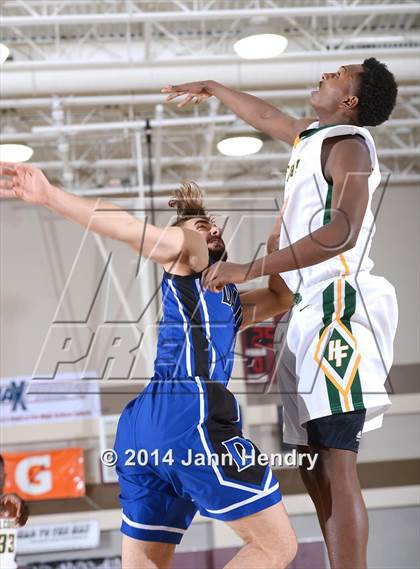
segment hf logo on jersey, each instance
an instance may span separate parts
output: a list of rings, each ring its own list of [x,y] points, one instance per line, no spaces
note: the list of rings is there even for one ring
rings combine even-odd
[[[324,372],[327,377],[339,390],[343,395],[347,394],[354,379],[357,368],[361,357],[357,350],[356,344],[354,339],[350,332],[336,321],[333,321],[320,339],[314,357]]]
[[[335,361],[335,366],[338,368],[342,367],[343,363],[343,359],[345,359],[349,348],[348,344],[342,344],[342,340],[340,338],[335,340],[330,340],[328,344],[328,361],[330,362]]]

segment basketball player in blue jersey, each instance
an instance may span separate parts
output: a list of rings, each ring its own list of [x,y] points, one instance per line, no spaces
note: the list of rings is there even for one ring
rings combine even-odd
[[[381,179],[374,141],[366,126],[375,126],[387,120],[396,104],[397,88],[394,77],[384,64],[371,57],[359,65],[344,65],[335,72],[323,74],[317,90],[311,93],[310,100],[316,118],[295,119],[256,97],[226,87],[212,80],[165,87],[169,100],[185,94],[181,106],[215,96],[238,116],[257,129],[293,145],[285,181],[283,225],[279,240],[279,250],[253,262],[241,265],[230,263],[216,264],[205,271],[204,286],[215,292],[228,283],[241,283],[260,276],[280,274],[299,301],[292,309],[284,348],[280,360],[279,379],[283,393],[286,442],[301,446],[312,454],[319,453],[313,472],[302,468],[302,477],[315,505],[333,569],[365,569],[368,535],[368,518],[356,470],[357,452],[362,432],[381,426],[383,412],[391,405],[384,385],[391,366],[398,311],[394,288],[386,279],[370,274],[373,263],[368,256],[374,231],[372,196]]]
[[[47,207],[56,213],[101,235],[124,242],[138,253],[163,266],[162,296],[163,316],[160,324],[154,376],[140,395],[127,405],[120,418],[115,444],[122,510],[122,564],[124,569],[166,569],[170,567],[176,545],[180,542],[198,510],[204,516],[224,521],[245,541],[245,545],[226,567],[230,569],[284,569],[296,554],[296,539],[281,499],[279,485],[258,449],[242,433],[239,407],[234,396],[226,387],[232,370],[236,335],[240,328],[288,310],[292,303],[292,294],[278,274],[269,278],[269,287],[239,294],[235,285],[229,283],[218,292],[204,291],[201,281],[202,273],[211,263],[227,258],[220,230],[204,208],[199,190],[194,184],[185,184],[176,194],[170,205],[177,208],[177,220],[173,226],[164,228],[148,225],[111,203],[79,197],[52,186],[41,171],[28,165],[0,164],[0,196],[17,198]],[[268,250],[275,250],[280,221],[268,242]]]

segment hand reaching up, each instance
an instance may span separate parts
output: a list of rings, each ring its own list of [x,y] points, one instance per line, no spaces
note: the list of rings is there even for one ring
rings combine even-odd
[[[169,85],[164,87],[161,91],[163,93],[169,93],[166,99],[167,102],[171,101],[176,98],[185,95],[184,100],[178,103],[177,107],[181,108],[192,102],[198,104],[212,96],[211,92],[209,90],[208,82],[191,82],[178,85]]]
[[[17,198],[29,203],[47,205],[49,195],[52,189],[52,186],[41,170],[29,165],[12,163],[0,162],[0,198]]]

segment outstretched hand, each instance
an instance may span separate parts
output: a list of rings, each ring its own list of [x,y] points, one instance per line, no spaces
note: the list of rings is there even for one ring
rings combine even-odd
[[[0,162],[0,198],[17,198],[27,202],[43,205],[47,203],[49,194],[51,191],[52,187],[48,180],[41,170],[26,164],[18,164],[14,163]]]
[[[192,102],[198,104],[212,96],[206,86],[205,82],[191,82],[178,85],[169,85],[164,87],[161,91],[163,93],[169,93],[165,102],[169,102],[181,96],[185,96],[184,100],[178,103],[176,107],[181,108]]]
[[[246,281],[248,276],[248,266],[240,264],[221,261],[212,265],[203,272],[203,287],[213,292],[220,292],[226,284],[233,283],[240,284]]]
[[[2,517],[6,517],[15,518],[16,524],[21,527],[25,525],[27,521],[29,513],[28,507],[24,501],[16,494],[12,493],[13,494],[6,494],[0,497],[0,512]]]

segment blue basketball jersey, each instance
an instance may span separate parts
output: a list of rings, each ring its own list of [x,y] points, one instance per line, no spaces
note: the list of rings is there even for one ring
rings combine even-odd
[[[163,316],[160,323],[154,376],[139,396],[128,404],[120,417],[114,447],[117,459],[116,468],[118,474],[122,512],[121,532],[134,539],[179,544],[198,510],[203,516],[229,521],[250,515],[272,506],[282,500],[278,482],[266,462],[260,462],[260,450],[243,436],[239,405],[233,394],[226,387],[233,367],[235,338],[242,321],[242,309],[237,288],[230,283],[219,293],[203,290],[200,273],[187,276],[177,276],[165,272],[162,283]]]
[[[203,289],[201,282],[202,272],[186,276],[179,276],[165,272],[162,281],[162,297],[163,315],[160,321],[154,379],[162,380],[198,377],[207,380],[215,380],[227,385],[233,368],[235,339],[242,321],[242,310],[238,290],[234,284],[227,284],[219,294]]]

